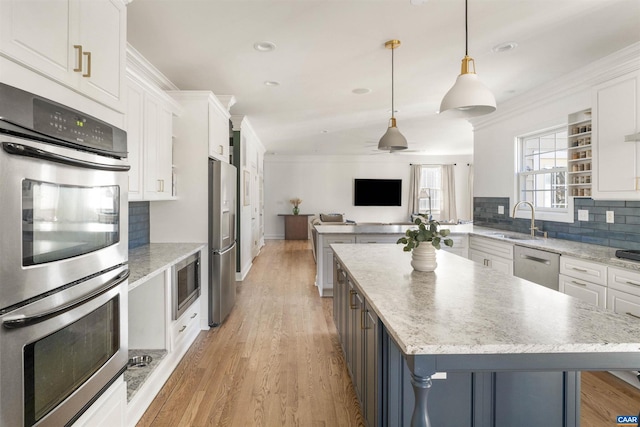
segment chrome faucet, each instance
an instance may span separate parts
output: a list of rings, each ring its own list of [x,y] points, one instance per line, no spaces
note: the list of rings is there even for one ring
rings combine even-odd
[[[522,204],[528,204],[531,209],[531,226],[530,228],[532,237],[535,237],[535,233],[538,229],[535,225],[535,209],[532,203],[523,200],[516,203],[513,209],[512,216],[514,219],[516,216],[517,208]],[[543,231],[545,239],[547,237],[547,233]]]

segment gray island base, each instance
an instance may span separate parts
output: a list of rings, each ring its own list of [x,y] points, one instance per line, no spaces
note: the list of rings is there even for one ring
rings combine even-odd
[[[600,309],[563,294],[519,278],[508,276],[461,257],[437,250],[438,267],[434,273],[415,272],[410,265],[410,255],[394,244],[341,244],[330,246],[334,252],[334,318],[345,356],[368,426],[537,426],[580,426],[580,370],[627,370],[640,368],[640,320]]]

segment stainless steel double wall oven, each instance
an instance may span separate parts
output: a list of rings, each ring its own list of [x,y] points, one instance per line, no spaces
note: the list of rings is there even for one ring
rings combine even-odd
[[[128,225],[126,143],[126,132],[82,113],[24,91],[0,83],[0,306],[0,426],[63,426],[72,424],[127,367]]]

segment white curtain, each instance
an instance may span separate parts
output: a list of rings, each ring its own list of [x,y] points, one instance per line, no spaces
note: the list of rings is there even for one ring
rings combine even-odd
[[[442,189],[443,193],[442,202],[441,220],[457,220],[456,200],[455,191],[455,178],[454,165],[442,165]]]
[[[410,165],[409,199],[408,208],[409,218],[411,218],[411,215],[419,212],[419,198],[421,186],[420,187],[421,171],[421,164]]]

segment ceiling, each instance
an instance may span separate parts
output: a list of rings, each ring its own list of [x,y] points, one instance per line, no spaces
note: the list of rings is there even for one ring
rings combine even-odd
[[[383,47],[386,40],[399,39],[402,45],[394,51],[395,108],[398,127],[408,140],[410,151],[433,155],[472,154],[472,125],[463,119],[437,113],[441,100],[459,73],[465,45],[463,0],[377,0],[134,0],[128,7],[128,42],[182,90],[211,90],[218,95],[234,95],[237,101],[230,113],[247,116],[269,154],[375,154],[378,141],[386,130],[391,112],[391,51]],[[469,0],[469,55],[474,58],[479,79],[495,93],[499,111],[501,103],[640,40],[640,0]],[[504,42],[516,42],[518,48],[498,54],[491,49]],[[273,42],[277,49],[265,53],[254,49],[255,42]],[[353,89],[368,88],[371,93],[355,94]],[[278,81],[278,86],[265,86],[266,81]]]

